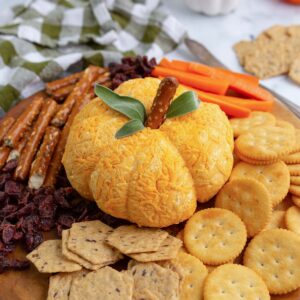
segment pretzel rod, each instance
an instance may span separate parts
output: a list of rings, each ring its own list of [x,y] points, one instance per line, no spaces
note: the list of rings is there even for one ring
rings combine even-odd
[[[8,157],[7,162],[14,159],[19,159],[20,155],[26,144],[30,135],[31,126],[27,128],[23,136],[18,142],[15,148],[11,150],[11,151]]]
[[[75,103],[79,101],[89,90],[93,85],[96,79],[99,75],[100,74],[104,72],[104,69],[94,66],[89,66],[84,72],[84,73],[80,80],[76,85],[74,89],[64,102],[61,107],[56,114],[51,122],[51,124],[55,126],[60,127],[64,125]]]
[[[4,119],[0,124],[0,144],[7,133],[14,123],[15,122],[15,118],[11,117],[6,117],[8,118],[4,118]]]
[[[1,170],[3,166],[4,166],[6,162],[8,157],[11,150],[9,147],[5,146],[1,146],[0,149],[0,168]]]
[[[48,126],[45,133],[42,143],[34,161],[31,166],[29,181],[29,187],[34,189],[38,189],[42,186],[45,179],[47,170],[50,164],[51,159],[55,148],[59,140],[60,134],[60,129],[52,126]]]
[[[79,81],[83,74],[83,72],[78,72],[66,77],[50,82],[46,84],[46,92],[51,94],[52,92],[61,88],[69,85],[74,84]]]
[[[75,86],[75,84],[71,84],[66,86],[65,86],[58,89],[50,92],[49,95],[54,99],[59,102],[63,101],[73,90]]]
[[[36,117],[39,113],[41,108],[44,101],[42,96],[37,96],[28,106],[20,116],[9,130],[6,135],[4,139],[4,145],[8,146],[12,148],[15,148],[17,143],[23,135],[27,127],[31,126],[32,123]]]
[[[146,122],[146,126],[155,129],[159,128],[164,121],[171,101],[175,94],[178,86],[178,82],[175,78],[171,77],[166,77],[161,81],[154,100],[152,106],[151,111]]]
[[[22,152],[18,162],[18,165],[15,171],[14,177],[17,179],[24,180],[28,175],[30,168],[32,162],[38,148],[40,142],[51,119],[56,111],[57,107],[57,103],[53,100],[49,98],[45,102],[40,113],[38,118],[32,130],[29,138],[23,151]]]
[[[60,138],[58,143],[55,149],[50,165],[47,172],[46,178],[43,185],[46,186],[50,186],[54,187],[56,183],[58,173],[59,173],[61,167],[61,163],[66,144],[70,129],[70,128],[75,117],[80,110],[88,103],[94,98],[94,92],[90,92],[84,97],[79,100],[74,106],[63,129],[62,130]]]

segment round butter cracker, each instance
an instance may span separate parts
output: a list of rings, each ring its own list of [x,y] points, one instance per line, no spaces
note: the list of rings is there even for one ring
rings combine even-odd
[[[299,185],[295,185],[291,184],[289,190],[290,193],[295,196],[300,197],[300,187]]]
[[[287,228],[288,229],[300,235],[300,208],[296,206],[291,206],[286,212],[285,217],[285,221]]]
[[[220,208],[211,208],[199,211],[192,216],[187,222],[184,229],[184,243],[187,249],[191,254],[200,259],[203,263],[211,265],[218,265],[232,260],[238,256],[243,249],[246,242],[246,230],[245,226],[238,216],[228,210]]]
[[[288,154],[288,155],[282,158],[285,163],[290,164],[296,164],[300,163],[300,152],[296,152],[294,153]]]
[[[288,192],[290,184],[290,176],[289,171],[286,165],[281,161],[275,163],[267,165],[253,165],[243,162],[238,163],[234,168],[231,175],[230,179],[234,179],[248,177],[255,179],[262,183],[267,189],[270,195],[273,207],[279,203],[284,199]]]
[[[180,282],[180,300],[198,300],[203,298],[203,292],[204,282],[208,274],[208,271],[205,265],[197,258],[189,254],[183,253],[179,253],[177,257],[174,259],[162,262],[160,265],[173,271],[179,274]]]
[[[251,178],[238,178],[230,181],[226,184],[224,186],[218,194],[216,198],[215,206],[218,207],[230,210],[239,216],[245,224],[247,229],[247,233],[250,238],[260,232],[267,224],[271,218],[272,204],[268,191],[263,184]]]
[[[285,211],[281,211],[277,210],[279,211],[273,211],[271,217],[270,221],[264,229],[265,230],[271,229],[282,228],[286,229],[285,220]]]
[[[294,196],[290,197],[292,198],[292,202],[298,207],[300,207],[300,197]]]
[[[237,137],[242,134],[253,128],[253,127],[271,125],[275,125],[276,121],[275,117],[270,113],[266,112],[252,112],[248,118],[234,118],[230,119],[230,122],[234,133],[234,137]]]
[[[235,142],[235,146],[240,154],[251,159],[258,160],[274,160],[286,155],[291,152],[295,143],[295,131],[287,128],[283,128],[272,126],[268,126],[264,127],[260,127],[254,128],[243,134],[238,137]]]
[[[209,275],[206,280],[204,290],[204,300],[231,300],[235,299],[246,300],[266,300],[270,299],[270,296],[267,287],[262,278],[257,275],[254,271],[244,266],[235,264],[225,264],[214,269]]]
[[[300,176],[300,164],[291,164],[287,165],[288,168],[291,176]]]
[[[294,185],[300,185],[300,176],[290,176],[290,183]]]
[[[235,148],[235,153],[236,155],[240,160],[245,162],[249,164],[256,165],[266,165],[278,162],[279,160],[279,158],[278,158],[271,160],[264,160],[252,159],[243,155],[236,149]]]
[[[270,293],[273,294],[284,294],[294,290],[300,287],[300,236],[288,230],[282,229],[271,229],[269,230],[263,231],[253,238],[248,245],[245,251],[244,258],[244,265],[254,270],[259,275],[260,275],[266,284]]]

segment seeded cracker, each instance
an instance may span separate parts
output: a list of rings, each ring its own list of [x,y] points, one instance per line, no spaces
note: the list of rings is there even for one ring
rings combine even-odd
[[[176,257],[179,251],[182,246],[182,241],[170,235],[168,235],[168,237],[163,241],[158,250],[154,252],[142,253],[130,254],[129,256],[134,259],[140,262],[147,262],[164,260],[168,259],[172,259]]]
[[[285,217],[285,221],[288,229],[300,235],[300,208],[296,206],[291,206],[286,212]]]
[[[197,258],[189,254],[183,253],[179,253],[177,257],[174,259],[162,262],[160,265],[173,271],[179,274],[180,282],[180,300],[196,300],[203,299],[203,293],[204,281],[208,274],[208,271],[204,264]]]
[[[242,66],[245,64],[245,58],[248,54],[252,52],[254,47],[254,43],[250,41],[240,41],[234,45],[234,49],[238,57],[239,61]]]
[[[49,286],[47,300],[69,300],[69,295],[71,287],[73,280],[79,278],[84,275],[87,274],[87,271],[83,270],[80,271],[71,273],[60,273],[56,275],[51,276],[49,280]]]
[[[84,300],[82,299],[91,300],[131,300],[133,292],[133,278],[129,274],[124,272],[122,273],[115,270],[109,267],[105,267],[103,268],[89,273],[84,277],[80,278],[80,280],[74,280],[71,287],[70,293],[69,300]]]
[[[234,118],[230,119],[230,123],[234,132],[234,136],[237,137],[242,134],[245,133],[251,129],[258,126],[268,126],[275,125],[276,121],[275,117],[270,113],[266,112],[252,112],[249,117],[245,118]]]
[[[205,300],[231,300],[235,299],[256,300],[269,300],[270,296],[266,285],[263,281],[255,272],[248,268],[244,266],[235,264],[225,264],[214,269],[209,275],[205,283],[204,292],[204,296]]]
[[[266,284],[271,294],[284,294],[294,290],[300,287],[300,236],[293,232],[283,229],[272,229],[270,230],[263,231],[253,238],[246,249],[244,256],[244,265],[254,270],[259,275],[260,275]]]
[[[246,133],[241,135],[236,139],[235,144],[236,148],[240,154],[251,159],[260,160],[270,160],[277,159],[288,154],[292,150],[295,143],[295,131],[287,128],[283,128],[272,126],[265,126],[251,129]]]
[[[67,247],[69,236],[69,234],[70,230],[63,230],[62,233],[62,252],[63,256],[70,260],[75,262],[79,264],[85,268],[91,270],[96,270],[104,266],[105,265],[99,265],[93,264],[88,261],[84,259],[78,255],[70,251]]]
[[[246,178],[233,179],[225,185],[217,195],[215,206],[230,210],[239,216],[245,224],[247,229],[247,233],[250,238],[260,232],[267,224],[271,218],[272,204],[269,194],[265,186],[260,182],[250,178],[244,177]]]
[[[108,236],[107,241],[110,245],[114,247],[124,254],[140,253],[157,251],[164,240],[167,238],[168,234],[167,232],[159,229],[149,228],[140,228],[131,224],[130,226],[121,226],[116,229]]]
[[[225,209],[217,208],[211,208],[196,212],[187,222],[184,229],[184,243],[188,251],[193,255],[201,260],[204,264],[215,265],[222,264],[234,259],[240,254],[244,247],[246,242],[246,230],[245,226],[239,217],[230,211]]]
[[[300,84],[300,57],[296,59],[292,62],[289,72],[288,76],[289,74],[290,79],[292,79],[295,83]]]
[[[246,177],[250,178],[255,179],[264,185],[267,189],[270,195],[272,204],[274,206],[281,202],[284,199],[288,192],[290,184],[290,176],[289,171],[286,165],[281,161],[272,164],[264,165],[253,165],[243,162],[237,164],[234,168],[231,174],[230,179],[234,179]]]
[[[39,272],[44,273],[70,272],[79,271],[82,267],[78,264],[63,257],[62,253],[62,249],[61,240],[48,240],[43,242],[40,246],[27,255],[27,259],[31,261],[35,266]]]
[[[178,274],[168,269],[162,267],[154,263],[137,263],[127,272],[132,275],[134,279],[134,286],[133,299],[142,299],[146,296],[144,295],[153,296],[150,298],[145,299],[166,300],[179,300],[179,278]]]
[[[114,263],[119,260],[121,256],[120,252],[114,249],[107,244],[106,241],[107,236],[111,233],[113,229],[105,224],[99,221],[86,221],[88,222],[74,223],[70,230],[70,235],[68,241],[68,249],[93,264],[100,265],[108,265]]]

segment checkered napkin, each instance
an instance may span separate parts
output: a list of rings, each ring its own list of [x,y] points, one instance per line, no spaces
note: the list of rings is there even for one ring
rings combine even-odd
[[[185,31],[175,18],[164,12],[159,0],[28,0],[22,5],[14,7],[10,13],[12,21],[0,28],[0,110],[6,111],[20,99],[26,97],[43,88],[43,82],[52,80],[75,65],[79,68],[88,63],[99,65],[106,65],[113,61],[118,61],[122,56],[140,54],[158,58],[175,48],[181,41],[185,35]]]

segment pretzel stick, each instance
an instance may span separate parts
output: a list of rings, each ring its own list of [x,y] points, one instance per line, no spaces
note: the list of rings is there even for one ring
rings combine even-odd
[[[75,84],[72,84],[65,86],[51,92],[49,94],[52,98],[59,102],[63,101],[73,90],[75,86]]]
[[[5,146],[1,146],[0,149],[0,168],[1,170],[3,166],[4,166],[6,162],[8,157],[11,150],[9,147]]]
[[[79,100],[74,106],[62,131],[59,142],[58,143],[53,155],[52,160],[48,169],[47,173],[46,178],[43,185],[46,186],[50,186],[54,187],[56,183],[58,173],[59,173],[61,167],[61,163],[65,148],[70,129],[70,128],[75,117],[80,110],[88,103],[94,98],[94,92],[90,92],[84,97]]]
[[[15,148],[17,143],[24,134],[25,131],[27,127],[31,126],[32,123],[40,111],[40,107],[41,108],[44,101],[42,96],[36,96],[30,104],[20,116],[16,121],[14,124],[7,133],[4,139],[4,145],[8,146],[12,148]]]
[[[99,75],[100,74],[104,72],[104,69],[94,66],[89,66],[84,72],[84,73],[80,80],[76,85],[74,89],[64,102],[61,107],[56,114],[51,122],[51,124],[55,126],[60,127],[64,125],[75,103],[79,101],[89,90],[93,85],[93,84]]]
[[[30,133],[31,127],[29,127],[25,132],[23,136],[19,141],[15,148],[11,150],[11,151],[8,157],[7,162],[14,159],[19,159],[20,156],[27,142],[30,135]]]
[[[46,84],[46,92],[51,94],[52,92],[61,88],[69,85],[74,84],[79,81],[83,74],[83,72],[78,72],[66,77],[50,82]]]
[[[151,111],[146,122],[146,126],[155,129],[159,128],[164,121],[165,121],[166,115],[167,112],[170,105],[171,101],[175,94],[178,86],[178,82],[175,78],[171,77],[166,77],[161,81],[154,100],[152,106]]]
[[[59,140],[60,134],[60,129],[52,126],[48,126],[45,133],[42,143],[34,161],[31,166],[29,181],[29,187],[34,189],[38,189],[42,186],[45,179],[47,170],[50,164],[51,159],[55,148]]]
[[[44,104],[37,120],[33,128],[27,143],[19,158],[18,165],[15,171],[14,176],[16,179],[25,180],[28,175],[32,161],[36,153],[39,144],[51,119],[56,111],[57,107],[57,103],[51,99],[47,99]]]
[[[15,121],[15,118],[11,117],[6,117],[8,118],[4,118],[4,119],[0,124],[0,143],[1,143],[3,139],[9,130],[12,126]]]

